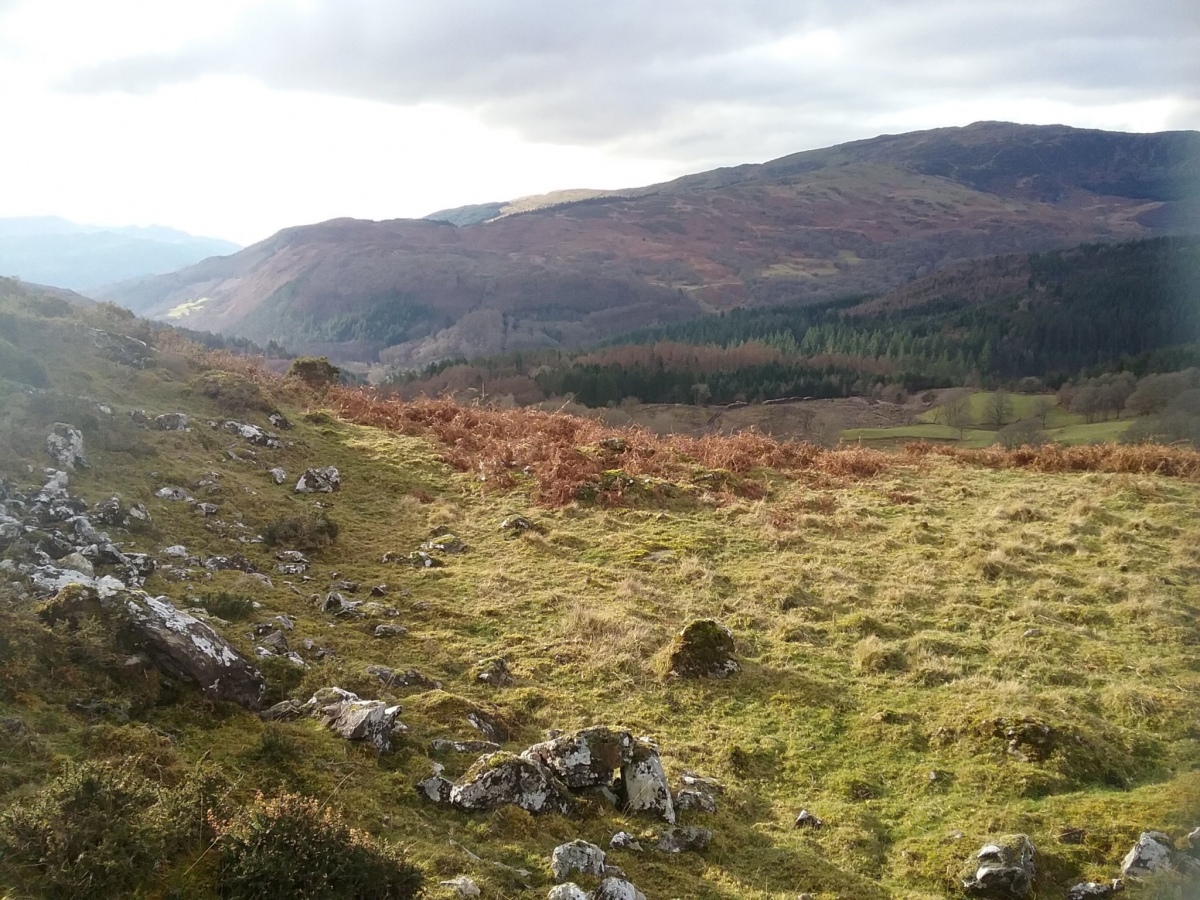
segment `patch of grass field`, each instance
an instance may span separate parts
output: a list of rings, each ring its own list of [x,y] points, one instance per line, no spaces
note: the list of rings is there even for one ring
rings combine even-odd
[[[430,877],[432,898],[452,896],[435,882],[469,873],[490,897],[543,898],[551,883],[548,860],[555,845],[579,837],[605,846],[618,829],[650,841],[660,824],[587,800],[573,816],[534,817],[513,808],[474,816],[424,803],[412,786],[433,771],[429,740],[479,738],[465,715],[484,710],[508,727],[507,751],[518,751],[553,730],[612,724],[657,739],[672,784],[685,769],[715,777],[727,787],[715,815],[688,811],[682,819],[715,832],[704,855],[613,852],[611,858],[649,898],[786,900],[805,890],[817,897],[916,900],[960,897],[954,876],[962,862],[996,834],[1027,832],[1042,854],[1038,898],[1060,897],[1077,880],[1110,880],[1140,832],[1154,827],[1181,836],[1200,817],[1200,530],[1200,483],[1161,477],[980,468],[936,457],[902,457],[874,474],[754,471],[761,498],[703,488],[729,476],[687,460],[687,484],[630,494],[629,505],[607,508],[586,501],[539,509],[533,479],[516,467],[507,488],[439,461],[446,449],[425,438],[342,422],[330,413],[278,398],[293,427],[280,450],[253,448],[205,423],[219,410],[191,392],[195,358],[133,371],[98,357],[88,338],[69,344],[70,352],[59,359],[48,338],[49,395],[8,394],[0,412],[0,471],[26,489],[39,479],[48,425],[95,415],[84,435],[92,468],[72,476],[71,489],[93,502],[115,493],[150,506],[154,531],[114,537],[148,553],[181,542],[196,556],[242,552],[270,576],[270,584],[238,572],[191,570],[181,581],[154,574],[145,587],[185,607],[222,592],[257,602],[253,617],[217,627],[244,653],[253,654],[252,623],[287,614],[296,624],[286,639],[306,657],[306,670],[268,666],[273,696],[303,699],[329,684],[400,704],[408,732],[393,755],[381,759],[305,720],[269,723],[156,676],[133,680],[87,663],[94,638],[46,629],[6,578],[0,592],[0,716],[20,716],[31,733],[18,741],[0,731],[0,810],[39,789],[66,760],[139,758],[159,777],[181,777],[203,762],[226,775],[235,801],[290,789],[331,802],[358,827],[403,845]],[[658,675],[660,657],[684,622],[714,617],[733,630],[743,671],[724,681],[673,682]],[[311,581],[275,573],[273,549],[254,540],[272,520],[320,513],[340,524],[336,542],[311,553]],[[345,621],[321,613],[318,602],[336,579],[388,587],[380,603],[398,612]],[[432,570],[382,562],[384,554],[414,551],[438,529],[451,531],[470,547]],[[189,861],[146,886],[147,895],[213,896],[206,862]],[[995,724],[1027,718],[1049,725],[1057,737],[1044,759],[1011,750]],[[290,490],[300,471],[314,465],[337,465],[344,484],[336,494],[304,496]],[[193,416],[189,433],[135,430],[126,413],[133,406]],[[365,671],[368,664],[419,670],[442,687],[387,688]],[[212,519],[152,496],[164,484],[180,484],[220,507]],[[496,655],[507,659],[516,684],[495,690],[473,678],[478,662]],[[98,721],[70,707],[72,697],[105,699],[124,711]],[[1126,896],[1184,899],[1189,887],[1150,884]],[[528,515],[541,530],[513,535],[498,524],[510,514]],[[409,634],[384,640],[372,636],[378,621],[403,623]],[[819,831],[791,827],[801,807],[826,820]],[[475,760],[437,758],[455,778]],[[1086,830],[1082,844],[1058,839],[1070,827]],[[292,477],[276,486],[266,472],[274,465]],[[261,412],[244,418],[269,428]]]

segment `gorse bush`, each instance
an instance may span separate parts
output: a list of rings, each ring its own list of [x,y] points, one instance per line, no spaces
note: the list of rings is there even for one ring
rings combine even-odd
[[[421,896],[423,876],[397,849],[347,825],[338,813],[322,806],[317,800],[288,793],[269,799],[260,794],[230,821],[214,822],[220,854],[218,881],[219,895],[227,900],[264,900],[281,896],[301,900],[404,900]]]
[[[327,357],[298,357],[292,361],[287,373],[288,377],[295,377],[302,381],[309,386],[315,388],[325,387],[337,383],[341,374],[341,370],[330,363]]]
[[[0,883],[12,884],[34,896],[49,898],[110,897],[131,895],[168,862],[202,846],[210,832],[201,811],[211,803],[212,785],[204,776],[177,788],[164,788],[142,775],[133,763],[88,762],[68,770],[38,794],[0,814]]]
[[[208,594],[200,599],[199,605],[212,615],[227,620],[234,621],[246,618],[253,614],[255,609],[254,600],[249,596],[222,591],[214,594]]]
[[[337,538],[340,528],[336,522],[323,514],[310,515],[285,516],[268,523],[263,530],[264,541],[270,546],[280,546],[303,551],[312,551],[319,550],[333,543]]]

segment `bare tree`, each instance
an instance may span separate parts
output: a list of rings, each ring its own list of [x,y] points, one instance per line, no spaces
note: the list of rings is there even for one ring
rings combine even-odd
[[[1038,420],[1040,427],[1045,429],[1048,417],[1058,405],[1054,397],[1044,395],[1038,397],[1035,401],[1032,410],[1032,417]]]
[[[948,426],[958,431],[960,441],[965,438],[965,432],[973,423],[971,412],[970,392],[964,390],[959,390],[949,393],[938,408],[937,416]]]
[[[1013,403],[1008,393],[1002,390],[996,390],[988,397],[985,409],[985,421],[990,425],[997,428],[1003,427],[1013,415]]]

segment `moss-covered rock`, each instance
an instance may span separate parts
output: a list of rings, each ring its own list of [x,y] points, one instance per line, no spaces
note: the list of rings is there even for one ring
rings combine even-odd
[[[734,639],[730,630],[711,618],[690,623],[678,634],[673,643],[667,663],[667,674],[682,678],[699,678],[704,677],[725,678],[739,671],[740,666],[734,657],[735,651]]]

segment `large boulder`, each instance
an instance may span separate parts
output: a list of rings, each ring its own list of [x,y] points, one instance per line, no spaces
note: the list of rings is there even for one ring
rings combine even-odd
[[[964,891],[970,896],[984,898],[988,900],[1024,900],[1032,894],[1036,873],[1036,851],[1030,838],[1022,833],[1001,838],[981,848],[965,865],[960,877]]]
[[[156,416],[151,420],[152,427],[156,430],[165,431],[187,431],[189,418],[185,413],[176,413],[169,413]]]
[[[572,800],[564,784],[546,767],[532,760],[499,751],[482,757],[467,773],[463,784],[454,786],[450,793],[450,803],[460,809],[474,811],[492,810],[505,805],[514,805],[534,814],[553,812],[565,813],[572,807]]]
[[[295,493],[331,493],[340,490],[340,472],[335,466],[326,466],[307,469],[300,477],[295,487]]]
[[[657,751],[648,744],[640,742],[634,747],[630,761],[621,768],[620,794],[625,810],[631,812],[648,812],[662,818],[672,825],[677,821],[671,791]]]
[[[317,692],[305,706],[307,712],[346,740],[369,743],[382,754],[392,750],[392,736],[395,731],[403,729],[403,724],[396,722],[401,707],[387,704],[379,700],[363,700],[353,693],[336,687],[330,687]]]
[[[1142,833],[1137,842],[1124,859],[1122,866],[1122,874],[1127,877],[1139,878],[1172,868],[1174,861],[1174,847],[1171,838],[1162,832],[1153,831]]]
[[[564,735],[528,748],[523,755],[549,767],[572,789],[608,785],[613,781],[614,771],[632,762],[635,739],[628,731],[618,731],[602,726],[582,730],[572,735]]]
[[[261,672],[211,627],[177,608],[165,597],[153,597],[138,591],[118,591],[107,593],[77,584],[66,587],[41,609],[42,618],[49,622],[67,620],[76,625],[85,618],[97,617],[111,621],[117,625],[122,643],[129,649],[146,653],[166,675],[197,685],[206,695],[215,699],[231,701],[250,709],[258,709],[266,684]]]
[[[671,649],[667,667],[669,674],[682,678],[699,678],[703,677],[724,678],[739,671],[740,667],[734,657],[735,646],[732,634],[727,628],[714,620],[706,619],[689,623],[677,636]]]
[[[576,883],[569,883],[557,885],[551,888],[547,896],[547,900],[588,900],[588,894],[583,891]]]
[[[1105,883],[1087,882],[1076,884],[1069,889],[1066,896],[1066,900],[1107,900],[1114,897],[1123,890],[1123,883],[1119,880],[1115,880]]]
[[[590,896],[592,900],[646,900],[646,897],[631,883],[621,878],[605,878]]]
[[[86,467],[87,463],[84,455],[84,440],[81,432],[66,423],[55,423],[47,437],[46,444],[48,453],[61,468],[73,472],[77,466],[81,468]]]
[[[563,882],[576,872],[601,878],[605,873],[605,863],[606,853],[600,847],[582,840],[576,840],[569,843],[560,845],[553,850],[551,861],[552,874],[557,882]]]

